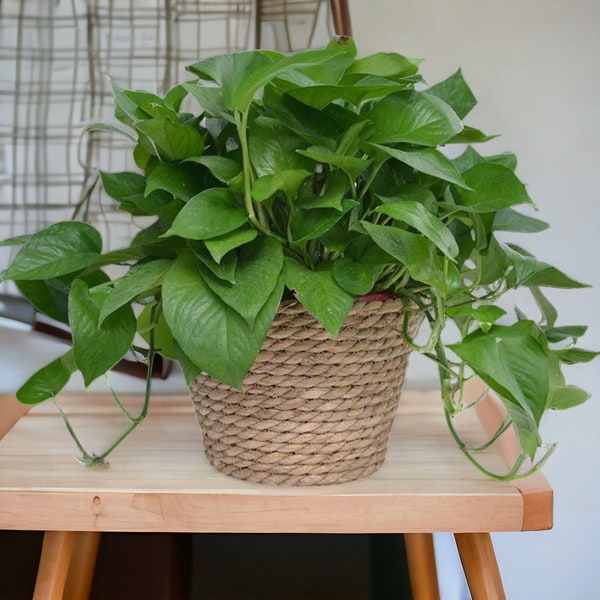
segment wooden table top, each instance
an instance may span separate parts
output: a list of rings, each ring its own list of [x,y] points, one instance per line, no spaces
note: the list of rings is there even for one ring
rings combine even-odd
[[[407,391],[402,395],[385,465],[373,476],[351,483],[314,487],[280,487],[242,482],[220,474],[211,467],[203,454],[201,436],[189,398],[182,395],[153,397],[149,417],[110,457],[110,469],[85,469],[72,458],[77,451],[52,402],[35,406],[12,427],[0,442],[0,528],[17,530],[282,533],[475,532],[513,531],[551,528],[552,522],[552,490],[541,473],[521,482],[505,484],[490,480],[471,465],[456,446],[447,429],[438,392]],[[102,450],[127,426],[108,395],[81,393],[62,396],[61,402],[88,450]],[[460,419],[460,431],[474,442],[485,440],[481,424],[474,414]],[[488,464],[502,470],[504,462],[499,451],[486,451]],[[0,395],[0,407],[15,401],[12,397]],[[141,405],[141,397],[129,397],[126,402]]]

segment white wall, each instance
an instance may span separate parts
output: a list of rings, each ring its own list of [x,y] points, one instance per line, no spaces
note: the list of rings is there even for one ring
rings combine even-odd
[[[594,0],[506,0],[499,2],[478,0],[350,0],[355,37],[362,55],[380,50],[427,58],[422,70],[432,84],[461,67],[480,102],[469,121],[490,133],[503,133],[501,138],[489,144],[489,152],[514,150],[519,158],[519,173],[540,208],[539,216],[552,224],[551,231],[528,237],[527,247],[543,259],[596,287],[589,290],[550,294],[561,312],[563,324],[586,323],[591,327],[585,345],[600,349],[600,268],[600,237],[596,232],[600,211],[596,194],[600,187],[600,92],[598,60],[600,56],[600,4]],[[555,490],[555,527],[551,532],[495,535],[495,543],[508,597],[512,600],[586,600],[596,597],[600,588],[600,563],[596,546],[600,536],[600,520],[596,508],[600,503],[600,454],[595,447],[600,410],[597,397],[586,405],[546,420],[545,438],[561,441],[559,448],[545,470]],[[24,377],[62,349],[36,341],[36,353],[32,353],[28,335],[0,328],[0,393],[16,389]],[[592,391],[600,387],[599,367],[595,364],[572,369],[571,382]],[[434,379],[426,362],[413,360],[408,384],[424,386]],[[443,600],[461,599],[460,586],[446,582]],[[117,388],[128,385],[127,379],[115,377]],[[168,386],[182,389],[181,380],[171,380]]]
[[[590,324],[584,346],[600,349],[600,236],[597,232],[600,219],[600,85],[599,81],[600,37],[600,3],[594,0],[505,0],[497,3],[486,0],[350,0],[354,33],[360,52],[393,51],[427,59],[422,68],[430,84],[444,78],[460,66],[480,103],[468,121],[489,133],[502,133],[502,137],[489,144],[489,153],[511,150],[520,158],[518,172],[540,210],[537,216],[551,223],[550,231],[527,237],[526,247],[541,258],[596,287],[585,291],[551,292],[564,324]],[[600,418],[600,404],[594,396],[586,405],[565,413],[550,415],[544,426],[545,438],[561,442],[545,471],[555,490],[555,526],[551,532],[494,535],[494,541],[508,597],[512,600],[584,600],[600,597],[600,563],[597,545],[600,538],[600,477],[600,453],[596,448]],[[570,370],[570,382],[594,392],[600,387],[598,362]],[[423,363],[414,361],[410,382],[419,385],[430,376]],[[452,600],[462,595],[448,584],[444,598]]]

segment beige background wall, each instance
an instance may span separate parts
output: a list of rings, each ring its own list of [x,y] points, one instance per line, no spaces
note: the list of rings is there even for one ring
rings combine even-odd
[[[586,323],[590,326],[585,346],[600,349],[600,236],[598,232],[600,214],[600,3],[593,0],[507,0],[496,2],[484,0],[350,0],[355,36],[360,52],[395,51],[411,56],[427,58],[422,70],[431,84],[461,68],[480,103],[469,117],[471,124],[502,137],[487,145],[489,153],[511,150],[520,158],[518,172],[540,210],[537,216],[551,223],[550,231],[524,238],[522,243],[539,257],[596,287],[586,291],[549,294],[559,308],[563,324]],[[597,546],[600,535],[600,454],[597,441],[600,418],[600,394],[596,394],[588,404],[545,421],[545,438],[561,441],[558,449],[545,470],[555,489],[555,529],[547,533],[496,535],[495,544],[510,600],[584,600],[597,597],[600,586],[600,561]],[[571,382],[592,391],[600,389],[599,362],[569,371]],[[419,385],[433,377],[428,365],[413,360],[411,382]],[[458,590],[448,584],[444,599],[462,598]]]

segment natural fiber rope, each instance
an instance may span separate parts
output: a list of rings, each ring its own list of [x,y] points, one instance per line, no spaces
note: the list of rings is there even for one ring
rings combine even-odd
[[[387,441],[403,383],[410,349],[403,341],[403,316],[401,299],[356,303],[337,339],[332,340],[317,321],[296,301],[283,303],[256,361],[245,380],[243,393],[202,374],[191,383],[192,400],[202,429],[206,456],[217,470],[239,479],[282,485],[315,485],[339,483],[364,477],[376,471],[384,463]]]

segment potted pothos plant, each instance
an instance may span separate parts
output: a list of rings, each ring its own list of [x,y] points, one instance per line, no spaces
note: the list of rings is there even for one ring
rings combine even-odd
[[[448,425],[466,456],[492,477],[511,479],[534,471],[546,460],[549,451],[540,456],[540,421],[546,411],[577,406],[589,397],[585,391],[566,384],[561,365],[590,360],[597,354],[574,345],[586,327],[559,324],[556,312],[541,290],[546,287],[581,288],[580,283],[506,239],[506,232],[537,232],[548,225],[514,207],[534,205],[518,176],[513,153],[485,156],[473,147],[492,138],[462,122],[477,102],[460,71],[428,88],[419,73],[419,62],[394,53],[379,53],[359,59],[352,39],[336,38],[325,48],[287,54],[260,49],[208,58],[188,67],[194,78],[162,95],[113,87],[118,125],[94,124],[89,130],[104,129],[124,135],[133,142],[137,172],[100,173],[105,192],[142,223],[128,247],[103,253],[100,233],[86,222],[66,221],[3,243],[21,246],[1,278],[14,281],[36,309],[70,326],[74,343],[66,353],[33,375],[16,394],[23,403],[36,403],[58,394],[73,372],[80,370],[86,385],[110,369],[131,349],[150,368],[157,353],[179,363],[190,385],[203,379],[227,401],[228,394],[246,387],[244,382],[283,306],[291,303],[304,313],[301,329],[315,325],[327,340],[339,339],[356,304],[393,302],[401,307],[391,320],[394,338],[436,362]],[[482,378],[504,403],[508,417],[500,431],[514,426],[522,450],[520,459],[507,473],[489,473],[455,431],[452,419],[464,409],[461,389],[472,373]],[[506,292],[529,288],[540,312],[533,319],[517,309],[512,317],[498,304]],[[101,464],[114,446],[97,456],[82,449],[84,464]],[[143,412],[132,419],[128,434],[146,415],[151,392],[148,385]],[[459,144],[463,151],[452,159],[443,147]],[[283,420],[302,413],[302,401]],[[308,386],[299,397],[315,399]],[[308,351],[300,347],[298,364]]]

